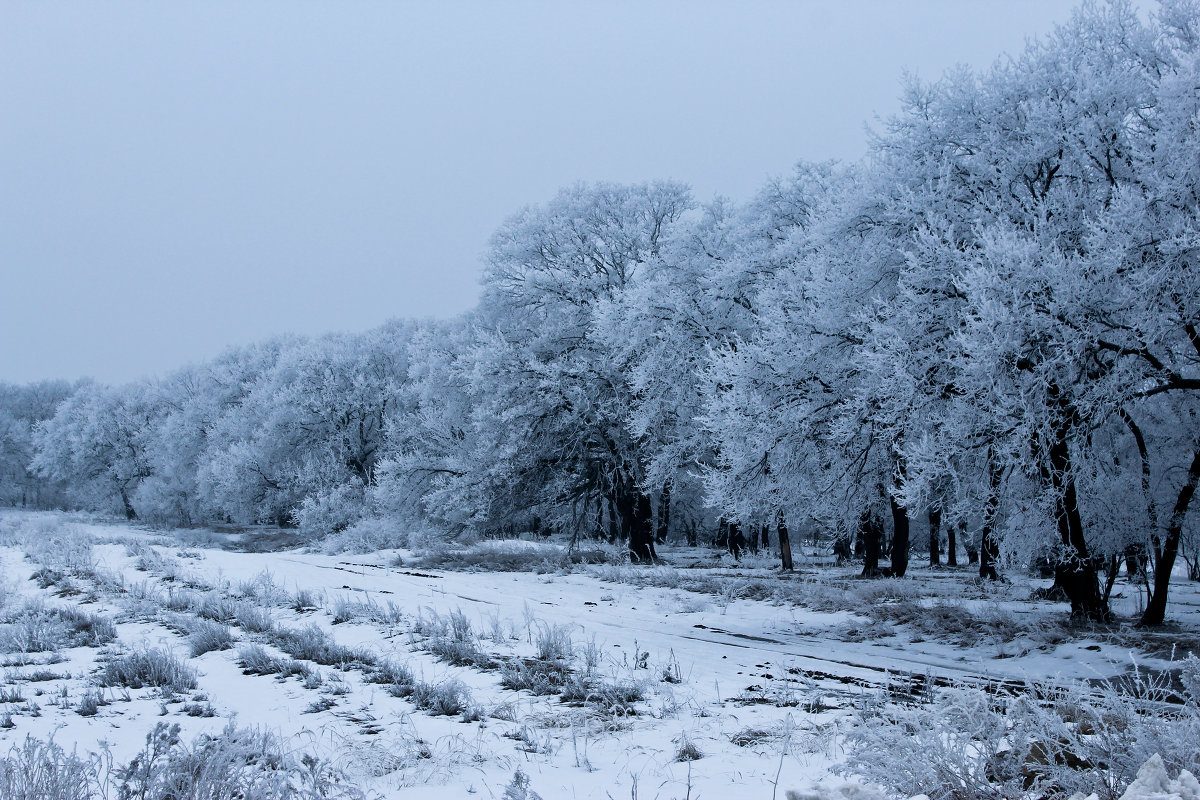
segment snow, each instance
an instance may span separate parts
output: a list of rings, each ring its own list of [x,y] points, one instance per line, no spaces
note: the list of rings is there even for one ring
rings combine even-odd
[[[307,552],[244,553],[203,546],[180,547],[161,534],[124,525],[90,524],[80,527],[97,542],[93,551],[98,569],[120,575],[126,587],[141,583],[164,592],[187,591],[180,584],[207,584],[233,595],[244,582],[274,583],[277,592],[313,591],[321,609],[302,613],[282,603],[269,607],[277,623],[296,629],[315,624],[345,645],[362,645],[377,655],[409,664],[415,676],[431,683],[460,679],[485,714],[479,723],[429,715],[364,680],[362,671],[319,667],[325,684],[310,690],[297,679],[242,675],[235,648],[190,659],[184,637],[156,621],[130,616],[127,597],[99,591],[87,610],[116,617],[120,645],[167,647],[200,671],[199,690],[167,703],[156,689],[104,690],[111,703],[89,718],[74,711],[99,662],[93,648],[64,650],[65,661],[45,667],[70,678],[20,686],[40,707],[41,716],[13,713],[15,727],[0,731],[0,751],[32,734],[84,752],[107,747],[118,762],[133,757],[157,721],[179,722],[186,735],[220,730],[230,718],[278,732],[294,745],[331,759],[370,791],[384,797],[500,796],[519,767],[541,797],[601,798],[627,796],[685,797],[758,796],[876,798],[875,792],[833,772],[841,758],[839,738],[857,707],[891,691],[913,691],[934,681],[982,682],[1106,677],[1123,673],[1130,664],[1130,653],[1109,642],[1076,639],[1026,650],[985,645],[971,648],[899,634],[856,642],[838,638],[856,615],[763,600],[716,598],[676,589],[601,580],[613,572],[592,568],[565,574],[459,572],[396,566],[392,552],[350,557]],[[480,635],[479,646],[493,656],[531,656],[539,631],[566,628],[576,651],[595,645],[602,674],[615,681],[636,681],[647,690],[636,715],[607,717],[501,686],[496,672],[446,665],[424,651],[411,631],[415,619],[461,611]],[[0,547],[0,564],[14,604],[34,597],[55,605],[82,599],[57,597],[27,580],[34,568],[16,546]],[[137,556],[151,551],[178,561],[179,574],[173,582],[136,569]],[[379,622],[362,617],[334,625],[333,612],[343,599],[376,609]],[[182,701],[203,696],[217,713],[211,718],[185,716]],[[704,755],[693,762],[674,759],[684,737]],[[1195,781],[1189,774],[1168,785],[1182,799]],[[916,570],[918,581],[947,583],[943,574]],[[1004,605],[1000,599],[965,599],[964,604]],[[328,710],[310,710],[321,697],[333,701]],[[240,644],[254,637],[235,628]],[[30,668],[13,668],[8,679]]]

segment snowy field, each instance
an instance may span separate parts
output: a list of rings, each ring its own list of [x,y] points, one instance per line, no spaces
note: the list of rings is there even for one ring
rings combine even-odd
[[[997,697],[1028,685],[1101,686],[1105,679],[1169,675],[1200,636],[1200,590],[1182,578],[1173,588],[1168,632],[1141,633],[1128,626],[1069,628],[1063,605],[1028,601],[1036,581],[980,586],[967,568],[914,568],[909,579],[861,581],[839,567],[819,567],[780,577],[770,560],[723,561],[703,551],[666,549],[667,566],[650,568],[603,564],[520,572],[452,571],[425,566],[409,552],[338,556],[292,549],[268,553],[245,552],[236,535],[197,531],[168,533],[47,514],[0,515],[0,678],[0,754],[33,738],[125,765],[143,751],[152,732],[187,743],[235,724],[269,732],[286,752],[374,797],[678,798],[875,797],[850,758],[849,738],[869,720],[936,711],[947,691]],[[1121,582],[1114,591],[1114,610],[1132,616],[1139,602],[1139,587]],[[540,553],[546,546],[512,541],[499,549],[511,562],[523,547]]]

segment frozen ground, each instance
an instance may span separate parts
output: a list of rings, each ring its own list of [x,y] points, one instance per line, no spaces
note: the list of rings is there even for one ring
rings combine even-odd
[[[459,572],[428,568],[395,551],[352,557],[303,552],[251,553],[230,549],[230,536],[156,532],[125,525],[73,521],[61,516],[0,515],[4,661],[0,752],[32,735],[84,752],[107,749],[118,764],[134,757],[157,722],[178,723],[184,736],[219,731],[231,719],[277,732],[295,749],[319,754],[370,793],[387,797],[507,797],[518,769],[542,798],[782,798],[786,790],[825,793],[856,778],[835,772],[844,758],[843,735],[865,707],[930,699],[939,686],[968,684],[998,689],[1031,681],[1096,680],[1164,667],[1193,647],[1200,621],[1200,591],[1182,579],[1174,586],[1169,615],[1179,623],[1165,634],[1142,635],[1129,629],[1083,630],[1066,627],[1063,606],[1028,602],[1031,582],[980,587],[966,570],[916,568],[905,581],[858,581],[836,567],[781,578],[769,562],[696,566],[691,552],[665,553],[678,567],[589,566],[569,572]],[[125,653],[167,650],[198,672],[196,688],[101,686],[105,668]],[[48,617],[23,611],[73,606],[114,621],[116,639],[102,644],[62,641],[48,650],[35,643]],[[315,660],[286,652],[302,636],[344,649]],[[253,654],[304,667],[270,674],[245,674]],[[233,646],[193,655],[197,636],[227,629]],[[1138,600],[1137,586],[1118,583],[1116,609],[1132,615]],[[385,678],[391,667],[408,668],[403,690]]]

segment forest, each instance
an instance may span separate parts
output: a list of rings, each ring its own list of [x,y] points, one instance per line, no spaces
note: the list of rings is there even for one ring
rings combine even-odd
[[[1100,621],[1108,617],[1106,589],[1118,568],[1146,574],[1145,625],[1162,624],[1176,560],[1200,579],[1200,547],[1189,511],[1200,471],[1200,280],[1196,274],[1200,172],[1195,8],[1166,3],[1150,23],[1122,4],[1084,10],[1054,35],[976,75],[965,70],[905,88],[903,112],[886,123],[860,164],[802,163],[740,206],[719,198],[703,205],[677,182],[574,185],[513,215],[492,237],[478,307],[458,320],[394,321],[366,333],[257,342],[162,377],[119,386],[49,382],[0,390],[2,502],[19,506],[83,508],[169,526],[222,523],[296,526],[312,539],[362,528],[406,541],[537,534],[625,541],[633,561],[651,561],[667,538],[738,548],[773,539],[789,569],[791,538],[864,560],[864,573],[903,576],[914,544],[934,562],[966,549],[984,577],[1037,560],[1050,566],[1073,614]]]

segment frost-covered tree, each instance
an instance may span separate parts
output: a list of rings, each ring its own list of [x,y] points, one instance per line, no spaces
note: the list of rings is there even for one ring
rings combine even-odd
[[[144,383],[113,389],[86,384],[61,403],[52,418],[39,424],[35,433],[35,455],[32,464],[40,476],[63,482],[69,487],[69,496],[77,503],[95,510],[119,510],[130,521],[138,517],[131,498],[141,481],[151,474],[148,437],[160,412],[153,391]]]
[[[23,386],[0,382],[0,504],[40,508],[60,505],[64,499],[62,483],[49,481],[36,473],[31,464],[34,454],[34,433],[38,424],[53,417],[57,406],[76,389],[65,381],[44,381]]]

